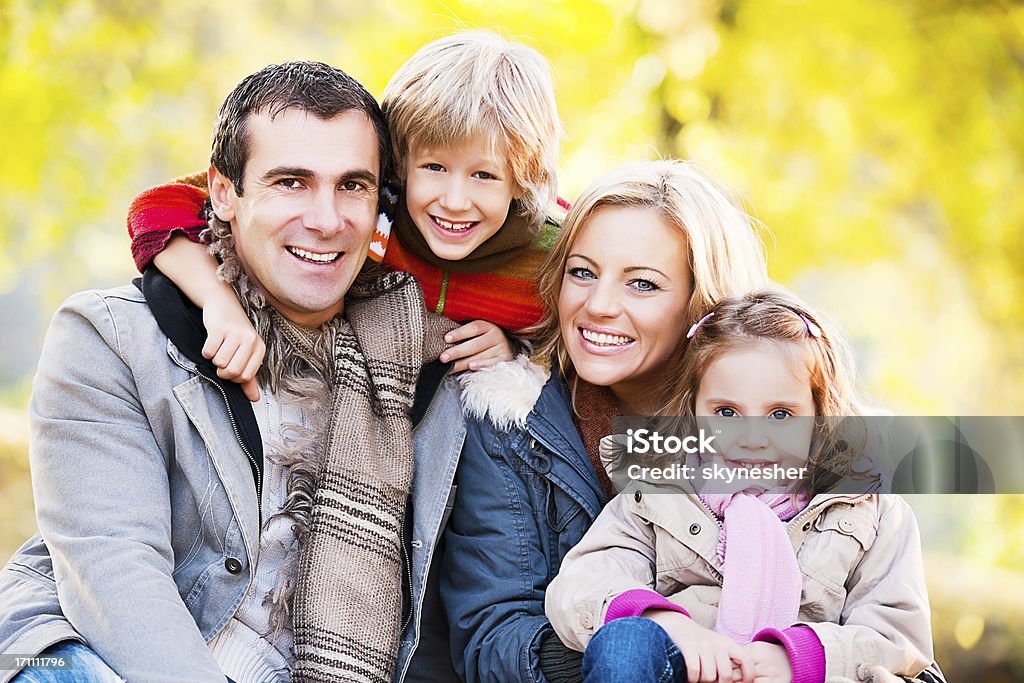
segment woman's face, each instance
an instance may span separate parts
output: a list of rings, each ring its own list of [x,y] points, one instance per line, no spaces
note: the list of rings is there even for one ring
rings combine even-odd
[[[558,303],[561,334],[576,372],[585,381],[610,388],[624,407],[637,414],[652,412],[658,408],[659,397],[651,390],[662,380],[686,330],[686,312],[691,292],[691,279],[685,238],[679,230],[666,224],[657,212],[649,208],[601,207],[591,215],[570,248]]]

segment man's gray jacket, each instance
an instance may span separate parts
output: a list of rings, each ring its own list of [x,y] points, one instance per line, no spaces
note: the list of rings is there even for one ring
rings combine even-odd
[[[252,580],[260,532],[259,481],[262,468],[262,444],[251,409],[237,386],[220,380],[199,352],[204,334],[197,310],[173,294],[157,304],[150,293],[153,273],[146,273],[146,291],[157,317],[137,287],[79,293],[69,298],[56,314],[47,334],[30,405],[30,456],[39,534],[28,541],[0,572],[0,652],[32,655],[63,639],[83,640],[128,681],[225,681],[206,645],[238,609]],[[403,681],[418,640],[430,561],[452,500],[452,481],[465,432],[455,383],[447,379],[416,398],[414,442],[416,465],[411,506],[412,524],[406,526],[411,576],[407,576],[406,625],[401,639],[395,681]],[[170,281],[162,280],[156,290],[167,294]],[[0,683],[16,672],[0,671]],[[427,674],[441,681],[447,674]]]

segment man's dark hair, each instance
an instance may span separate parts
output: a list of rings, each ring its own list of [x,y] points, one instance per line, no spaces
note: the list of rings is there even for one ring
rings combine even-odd
[[[385,119],[375,98],[357,81],[339,69],[320,62],[295,61],[269,66],[245,78],[228,96],[220,108],[214,129],[210,163],[232,182],[237,195],[242,196],[244,174],[249,155],[248,116],[265,112],[272,118],[290,108],[301,109],[325,121],[349,110],[361,111],[369,118],[376,132],[380,156],[380,188],[384,187],[391,177],[390,139]]]

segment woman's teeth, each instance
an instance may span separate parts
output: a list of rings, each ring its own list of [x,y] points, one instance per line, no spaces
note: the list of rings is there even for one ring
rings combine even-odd
[[[590,330],[581,328],[582,335],[588,341],[594,344],[609,346],[619,346],[631,343],[634,339],[624,336],[594,332]]]
[[[323,253],[323,254],[311,252],[297,247],[288,247],[288,250],[295,255],[306,260],[321,263],[325,263],[333,261],[338,258],[341,252],[337,252]]]

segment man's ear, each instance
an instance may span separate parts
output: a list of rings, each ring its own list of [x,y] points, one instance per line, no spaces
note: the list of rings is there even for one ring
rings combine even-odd
[[[208,170],[208,177],[209,195],[214,212],[221,221],[227,223],[234,219],[235,215],[237,195],[231,181],[211,165]]]

